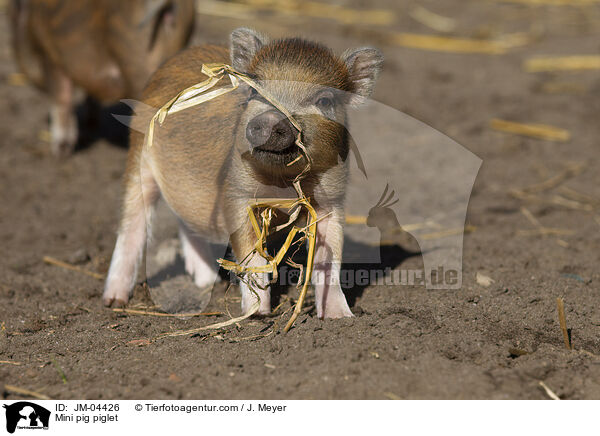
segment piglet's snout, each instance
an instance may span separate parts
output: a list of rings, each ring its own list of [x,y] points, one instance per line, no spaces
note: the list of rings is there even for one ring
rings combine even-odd
[[[290,147],[294,144],[296,131],[285,116],[281,113],[277,111],[267,111],[253,118],[248,124],[246,130],[246,136],[249,142],[252,147],[258,147],[262,150],[275,152],[284,150]]]

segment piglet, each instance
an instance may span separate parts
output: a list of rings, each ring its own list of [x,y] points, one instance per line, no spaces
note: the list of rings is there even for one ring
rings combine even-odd
[[[382,65],[382,54],[372,47],[349,50],[340,56],[321,44],[298,38],[272,40],[250,29],[243,28],[233,31],[229,48],[208,45],[188,49],[169,61],[154,74],[144,92],[142,107],[160,108],[183,90],[207,79],[201,70],[202,64],[225,63],[256,81],[271,98],[244,83],[236,90],[167,117],[162,125],[156,127],[152,146],[144,145],[144,135],[132,130],[121,223],[105,287],[103,299],[106,306],[126,305],[136,281],[157,200],[162,197],[179,219],[181,239],[186,268],[200,288],[211,286],[218,278],[216,263],[208,244],[212,242],[230,242],[237,262],[246,261],[249,266],[266,265],[265,259],[253,252],[256,237],[246,211],[249,201],[255,198],[295,198],[293,183],[301,174],[301,187],[318,214],[314,270],[316,309],[318,317],[335,318],[352,316],[339,281],[343,239],[344,207],[350,148],[347,127],[347,108],[361,104],[370,96]],[[252,290],[247,279],[241,282],[242,311],[247,314],[258,300],[260,315],[271,312],[269,278],[263,273],[254,273]],[[273,98],[289,112],[302,129],[302,142],[310,159],[306,157],[296,142],[299,133],[289,119],[272,104]],[[278,214],[278,218],[285,222],[286,216]],[[310,160],[310,171],[304,173]]]
[[[124,98],[139,98],[147,79],[163,62],[185,47],[192,32],[194,20],[194,0],[11,0],[8,5],[12,32],[12,43],[18,66],[30,82],[49,96],[51,101],[50,119],[51,147],[54,155],[63,156],[72,153],[78,139],[78,129],[74,109],[74,90],[79,87],[89,96],[99,102],[115,102]]]

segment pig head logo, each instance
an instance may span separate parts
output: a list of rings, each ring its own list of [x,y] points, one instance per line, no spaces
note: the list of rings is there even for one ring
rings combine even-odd
[[[31,402],[22,401],[8,405],[4,405],[6,417],[6,426],[7,432],[11,434],[14,433],[17,428],[30,429],[48,429],[51,412],[43,407]]]

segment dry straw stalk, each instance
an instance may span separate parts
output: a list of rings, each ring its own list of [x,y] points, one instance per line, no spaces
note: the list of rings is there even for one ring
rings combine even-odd
[[[498,119],[492,119],[490,123],[492,129],[508,133],[510,133],[541,139],[552,141],[567,142],[570,138],[570,134],[568,130],[563,129],[548,125],[540,124],[530,124],[520,123]]]
[[[84,269],[79,267],[59,260],[49,256],[44,256],[43,261],[48,264],[60,267],[66,269],[84,274],[97,279],[102,280],[104,279],[104,275]]]
[[[4,390],[8,393],[26,396],[34,398],[41,400],[51,400],[51,398],[45,395],[35,391],[30,390],[7,384],[8,385],[4,385]]]
[[[563,298],[557,298],[557,307],[560,327],[562,331],[563,335],[564,342],[567,349],[572,349],[572,345],[570,340],[569,333],[567,327],[564,306],[564,302]]]
[[[536,57],[526,60],[524,66],[525,71],[530,72],[544,72],[567,71],[596,70],[600,70],[600,56],[596,55],[577,55],[575,56],[551,57]]]

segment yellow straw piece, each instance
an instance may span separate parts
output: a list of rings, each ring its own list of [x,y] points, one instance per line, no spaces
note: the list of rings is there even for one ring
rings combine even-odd
[[[600,69],[600,55],[578,55],[576,56],[552,57],[536,57],[526,60],[524,64],[525,71],[530,72],[543,72],[566,71],[595,70]]]
[[[396,44],[404,47],[441,52],[468,53],[497,54],[507,53],[508,49],[524,45],[530,40],[527,36],[523,34],[508,35],[503,38],[495,40],[473,39],[428,35],[404,33],[397,33],[391,35],[391,41]]]
[[[456,27],[456,20],[436,14],[417,4],[409,13],[410,17],[416,21],[438,32],[452,32]]]
[[[367,221],[367,217],[366,216],[352,215],[346,215],[345,220],[346,224],[351,225],[366,225]]]
[[[572,349],[572,345],[567,327],[565,314],[564,303],[564,298],[557,298],[556,300],[560,327],[563,334],[563,338],[565,345],[566,349]]]
[[[512,3],[529,5],[540,6],[582,6],[591,5],[600,3],[600,0],[495,0],[504,3]]]
[[[227,1],[205,0],[197,0],[197,13],[203,15],[232,18],[242,20],[257,19],[257,10],[251,6],[248,5],[235,3]]]
[[[563,129],[548,125],[540,124],[528,124],[520,123],[498,119],[492,119],[490,123],[491,128],[499,131],[552,141],[565,142],[570,139],[570,134],[568,130]]]
[[[9,85],[14,86],[18,86],[18,87],[27,85],[28,83],[27,77],[24,74],[20,73],[13,73],[8,76],[8,77],[7,81]]]
[[[244,320],[248,318],[257,312],[259,308],[259,303],[257,300],[246,314],[239,317],[233,318],[223,322],[212,324],[205,326],[189,330],[183,330],[159,334],[155,339],[166,337],[184,336],[198,333],[202,331],[211,330],[216,330],[224,328],[232,325]]]
[[[331,4],[313,1],[295,0],[238,0],[239,3],[250,5],[257,8],[268,9],[284,14],[317,18],[328,18],[346,24],[361,24],[385,26],[393,23],[396,19],[395,11],[383,9],[354,9],[335,4]]]

